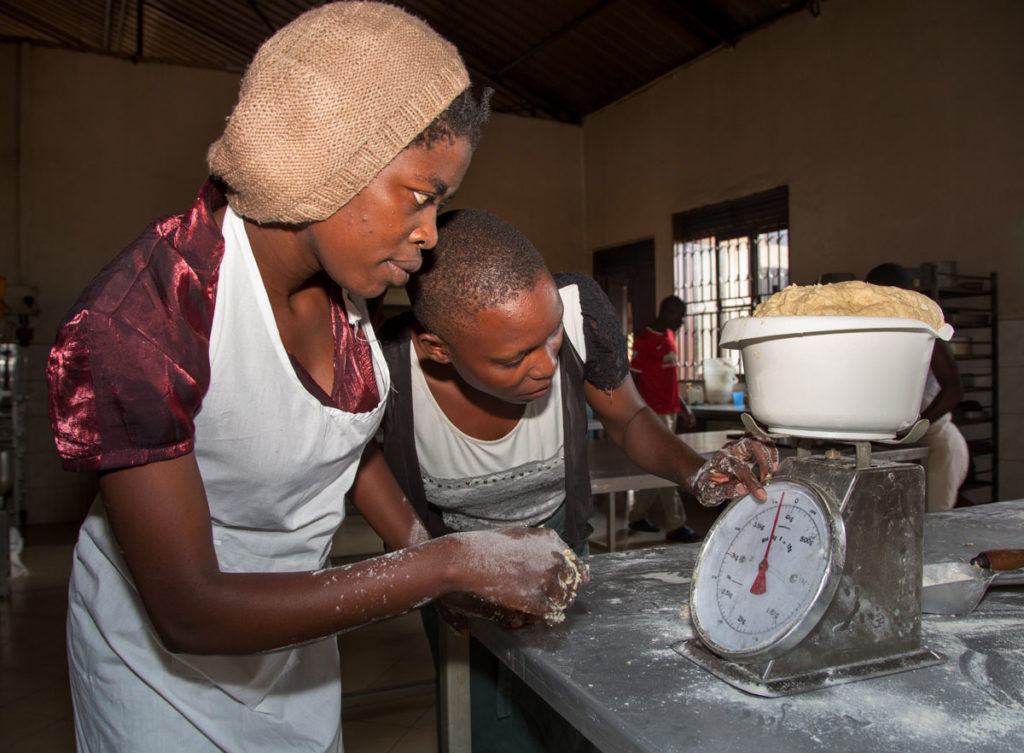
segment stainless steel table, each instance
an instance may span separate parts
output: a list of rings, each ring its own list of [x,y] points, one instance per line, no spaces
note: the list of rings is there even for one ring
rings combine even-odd
[[[687,606],[690,577],[698,545],[676,545],[591,556],[592,582],[583,587],[565,622],[557,627],[506,631],[489,622],[474,621],[473,633],[605,753],[707,751],[744,753],[774,751],[907,752],[969,750],[973,753],[1024,750],[1024,587],[991,588],[977,611],[966,617],[923,616],[924,644],[949,658],[941,665],[780,698],[749,696],[716,678],[670,649],[675,642],[693,637]],[[924,560],[967,559],[983,549],[1021,546],[1024,541],[1024,499],[926,515]]]

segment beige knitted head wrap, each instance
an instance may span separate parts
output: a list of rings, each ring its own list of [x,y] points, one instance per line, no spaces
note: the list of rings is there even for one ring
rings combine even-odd
[[[456,49],[422,21],[394,6],[375,2],[336,2],[305,12],[268,39],[257,52],[242,79],[239,98],[220,138],[212,144],[206,156],[210,172],[228,184],[228,202],[237,213],[257,222],[294,224],[327,219],[360,191],[469,86],[468,74]]]

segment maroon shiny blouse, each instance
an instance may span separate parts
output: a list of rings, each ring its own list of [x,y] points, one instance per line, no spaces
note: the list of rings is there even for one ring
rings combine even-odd
[[[190,211],[157,220],[98,274],[81,295],[60,326],[47,366],[50,419],[60,457],[66,470],[104,470],[145,464],[185,455],[194,448],[194,420],[210,382],[209,348],[220,265],[225,245],[214,213],[227,203],[219,187],[208,180]],[[334,285],[330,292],[336,349],[333,394],[327,396],[292,358],[303,384],[325,403],[352,413],[371,411],[379,402],[369,343],[354,334],[345,310],[342,291]]]

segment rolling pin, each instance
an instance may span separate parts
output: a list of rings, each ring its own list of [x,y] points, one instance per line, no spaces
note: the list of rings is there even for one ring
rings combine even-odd
[[[970,564],[983,568],[997,571],[1012,570],[1024,567],[1024,549],[996,549],[981,552],[977,556],[970,560]]]

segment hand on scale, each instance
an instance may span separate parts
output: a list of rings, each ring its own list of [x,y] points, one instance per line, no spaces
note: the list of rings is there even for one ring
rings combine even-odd
[[[738,439],[728,442],[697,470],[689,484],[703,506],[716,506],[727,500],[737,498],[749,493],[762,501],[768,498],[763,485],[777,469],[779,458],[778,450],[771,438],[748,433]],[[753,471],[755,465],[760,474],[756,477]]]

